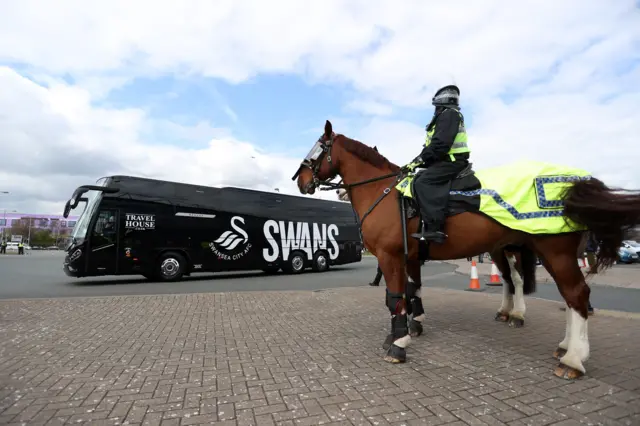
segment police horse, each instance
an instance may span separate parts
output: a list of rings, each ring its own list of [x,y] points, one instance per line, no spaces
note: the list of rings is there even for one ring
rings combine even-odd
[[[411,234],[420,232],[423,225],[413,197],[411,183],[415,176],[402,173],[399,167],[365,144],[333,132],[332,124],[327,120],[323,135],[318,139],[293,176],[302,194],[313,194],[316,189],[346,188],[353,207],[359,216],[365,247],[377,257],[387,285],[386,303],[391,315],[391,343],[384,358],[387,362],[398,363],[406,361],[406,349],[413,336],[421,334],[424,315],[420,294],[420,259],[446,260],[470,257],[483,252],[498,253],[494,261],[504,277],[510,277],[509,262],[499,254],[508,245],[520,247],[522,251],[523,282],[526,287],[528,259],[523,253],[535,253],[552,276],[567,305],[565,335],[554,354],[560,361],[553,374],[568,379],[575,379],[585,374],[584,362],[589,358],[588,321],[588,303],[590,290],[576,261],[576,255],[585,238],[585,231],[590,230],[601,245],[596,267],[600,271],[610,267],[616,259],[617,251],[627,231],[640,223],[640,192],[623,192],[610,188],[584,170],[546,163],[521,162],[481,171],[473,171],[470,166],[453,181],[445,229],[449,237],[443,244],[432,244],[406,237]],[[343,183],[335,184],[330,181],[338,175]]]

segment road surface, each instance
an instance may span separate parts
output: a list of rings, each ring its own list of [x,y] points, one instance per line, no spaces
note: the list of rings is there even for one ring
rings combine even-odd
[[[259,271],[238,273],[197,274],[177,283],[164,283],[150,282],[139,276],[76,278],[67,277],[62,270],[63,252],[39,252],[35,251],[31,256],[0,256],[0,299],[134,295],[197,293],[245,291],[318,290],[330,288],[365,286],[373,279],[376,269],[375,257],[365,256],[362,262],[333,268],[328,272],[319,274],[310,272],[295,276],[280,274],[271,277]],[[640,312],[640,290],[599,286],[592,286],[591,301],[595,308],[633,312]],[[455,265],[439,262],[427,262],[422,269],[425,286],[462,290],[468,287],[469,277],[455,273]],[[551,300],[562,301],[555,285],[539,284],[535,297]],[[486,293],[501,293],[501,287],[486,287]],[[637,268],[637,265],[622,265],[617,267]],[[481,277],[481,283],[486,282],[486,277]]]

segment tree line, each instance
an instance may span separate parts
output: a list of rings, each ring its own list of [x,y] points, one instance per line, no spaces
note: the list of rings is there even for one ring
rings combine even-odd
[[[60,242],[65,236],[69,228],[61,227],[60,220],[50,220],[46,218],[31,218],[30,240],[29,246],[50,246],[56,244],[56,239]],[[10,241],[11,235],[21,235],[25,242],[29,236],[29,218],[23,218],[18,220],[14,219],[11,224],[11,227],[5,229],[5,238]],[[43,221],[47,221],[46,227],[42,227]]]

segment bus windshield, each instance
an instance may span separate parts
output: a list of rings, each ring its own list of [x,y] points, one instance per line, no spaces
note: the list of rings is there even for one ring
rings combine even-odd
[[[81,205],[84,207],[75,225],[71,234],[72,241],[73,241],[77,244],[82,242],[86,236],[92,216],[101,198],[101,191],[98,190],[76,191],[73,198],[78,198],[75,208],[71,207],[69,211],[80,211]],[[103,178],[97,182],[97,186],[104,186],[107,180]]]

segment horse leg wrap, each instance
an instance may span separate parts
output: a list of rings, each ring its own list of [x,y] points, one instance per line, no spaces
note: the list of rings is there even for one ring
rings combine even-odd
[[[392,316],[392,326],[391,343],[387,351],[385,358],[386,361],[392,363],[404,363],[406,360],[406,348],[412,339],[407,326],[407,314],[397,314]]]
[[[395,294],[387,291],[386,294],[386,303],[391,315],[391,332],[387,337],[383,345],[383,349],[389,349],[395,341],[408,335],[407,315],[404,306],[405,296],[402,294]]]
[[[407,288],[407,297],[409,301],[410,310],[412,314],[412,317],[409,324],[409,331],[411,336],[416,337],[422,334],[423,330],[422,321],[424,321],[425,315],[421,297],[421,288],[416,283],[409,281]]]
[[[407,287],[407,297],[409,301],[411,308],[411,312],[415,320],[422,321],[424,313],[424,310],[421,297],[421,288],[422,287],[411,281],[409,281]]]
[[[405,307],[405,295],[401,294],[387,293],[387,305],[391,314],[391,323],[392,331],[385,342],[389,344],[387,354],[385,358],[388,362],[395,363],[401,363],[406,361],[406,348],[410,342],[411,338],[408,327],[407,320],[407,315]]]

